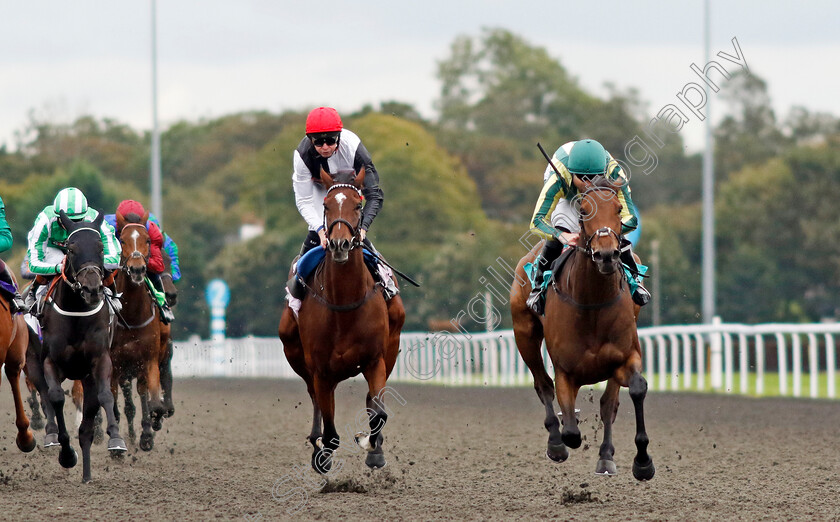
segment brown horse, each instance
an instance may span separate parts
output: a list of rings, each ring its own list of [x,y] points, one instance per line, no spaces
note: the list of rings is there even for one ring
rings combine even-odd
[[[356,441],[367,450],[366,465],[374,470],[386,464],[382,447],[382,429],[387,419],[381,395],[398,356],[400,331],[405,319],[405,312],[399,294],[386,303],[379,285],[374,280],[365,264],[359,236],[363,204],[362,192],[365,172],[363,167],[358,174],[352,171],[335,174],[335,178],[322,170],[321,177],[328,191],[323,205],[328,245],[325,260],[306,282],[308,289],[296,320],[291,309],[285,306],[278,331],[291,367],[305,380],[313,406],[313,427],[308,439],[313,446],[312,467],[319,473],[325,474],[332,468],[332,454],[339,448],[339,435],[336,429],[334,393],[339,382],[362,373],[369,386],[366,402],[370,429],[369,435],[357,436]]]
[[[9,305],[5,299],[0,299],[0,366],[5,365],[5,372],[11,387],[14,401],[16,418],[15,422],[18,432],[15,443],[22,452],[30,452],[35,448],[36,442],[23,406],[23,402],[20,387],[20,373],[25,364],[27,350],[29,339],[29,329],[21,314],[11,315]]]
[[[137,389],[141,404],[141,423],[142,431],[139,447],[148,452],[154,445],[154,431],[160,430],[165,412],[160,382],[161,340],[161,326],[157,304],[146,282],[147,264],[151,248],[150,236],[146,227],[148,212],[143,216],[115,214],[121,247],[121,265],[115,281],[123,306],[117,317],[115,332],[111,347],[111,356],[113,367],[111,390],[116,398],[118,385],[122,387],[126,400],[125,410],[130,440],[136,440],[133,423],[135,410],[131,396],[131,380],[137,379]]]
[[[651,480],[656,470],[647,452],[648,438],[645,430],[643,406],[648,384],[641,374],[642,366],[641,350],[636,328],[639,307],[633,303],[619,260],[621,220],[621,208],[615,187],[604,177],[594,184],[575,177],[573,181],[580,194],[580,233],[578,245],[553,280],[546,296],[545,317],[539,318],[525,305],[531,285],[514,282],[511,291],[511,308],[515,338],[520,354],[533,375],[535,389],[546,410],[545,426],[549,432],[547,457],[560,463],[568,457],[567,447],[576,448],[581,445],[581,436],[575,411],[575,401],[581,386],[608,381],[600,402],[600,414],[605,429],[595,473],[611,475],[617,473],[613,459],[612,426],[618,410],[620,386],[629,387],[636,414],[636,453],[632,469],[634,477],[639,480]],[[517,264],[516,273],[520,281],[526,281],[524,265],[535,260],[538,245]],[[555,372],[555,384],[545,369],[541,349],[543,337]],[[562,416],[562,434],[559,420],[553,409],[553,397],[555,390]]]

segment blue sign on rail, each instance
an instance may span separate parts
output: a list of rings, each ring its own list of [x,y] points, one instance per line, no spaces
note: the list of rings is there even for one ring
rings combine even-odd
[[[211,308],[224,308],[230,303],[230,291],[226,282],[221,279],[212,279],[207,285],[205,293],[206,301]]]

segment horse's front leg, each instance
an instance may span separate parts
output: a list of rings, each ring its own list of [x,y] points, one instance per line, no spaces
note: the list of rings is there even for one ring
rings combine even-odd
[[[559,370],[555,372],[556,393],[562,416],[562,428],[561,435],[563,443],[570,448],[576,448],[580,447],[582,441],[575,410],[575,406],[576,398],[579,388],[566,374]]]
[[[105,410],[107,422],[107,427],[106,432],[109,436],[108,449],[113,455],[117,454],[121,454],[127,450],[125,442],[120,435],[119,428],[114,411],[114,404],[115,400],[111,390],[112,372],[112,363],[109,353],[106,351],[95,360],[93,367],[93,378],[95,382],[95,389],[99,403]]]
[[[630,395],[634,405],[636,421],[636,429],[635,442],[637,449],[637,453],[634,459],[632,469],[634,477],[638,480],[649,480],[653,478],[655,472],[655,468],[652,459],[648,453],[647,449],[649,442],[648,436],[645,430],[644,411],[643,405],[647,390],[647,383],[642,374],[637,371],[629,378],[629,385]]]
[[[13,396],[16,415],[16,425],[18,432],[16,439],[16,443],[19,449],[24,452],[30,452],[35,448],[36,442],[33,434],[30,428],[30,423],[24,408],[20,388],[20,372],[24,362],[20,360],[10,360],[7,353],[7,358],[5,362],[5,373],[12,389]]]
[[[142,375],[137,378],[137,390],[140,398],[141,412],[141,428],[142,432],[140,438],[140,448],[145,451],[149,451],[153,448],[154,442],[154,431],[152,431],[152,423],[150,411],[150,404],[147,384]]]
[[[36,391],[31,392],[34,400],[30,399],[30,405],[34,410],[40,408],[43,410],[46,424],[41,427],[45,427],[45,432],[44,447],[46,448],[58,445],[58,429],[53,408],[49,399],[48,386],[45,378],[42,364],[38,357],[38,354],[28,352],[26,362],[26,372],[28,378],[40,397],[36,397]]]
[[[77,462],[77,454],[70,444],[70,438],[67,431],[64,413],[64,391],[61,386],[61,380],[63,380],[51,359],[47,358],[44,362],[44,376],[48,389],[47,393],[50,404],[54,412],[58,428],[57,435],[58,442],[61,447],[58,460],[61,466],[65,468],[71,468],[75,466]]]
[[[152,430],[159,431],[162,427],[162,420],[166,412],[164,405],[160,379],[159,357],[156,357],[147,361],[145,365],[145,382],[148,393],[146,394],[151,422]]]
[[[614,447],[612,441],[612,429],[619,403],[619,398],[620,384],[614,379],[609,379],[606,388],[601,397],[600,402],[600,413],[604,428],[604,432],[603,441],[599,450],[599,460],[597,464],[595,473],[601,475],[615,475],[617,472],[613,458],[614,452]]]
[[[370,469],[378,469],[387,465],[382,446],[384,439],[382,432],[388,416],[383,403],[382,391],[385,387],[387,370],[385,360],[381,357],[377,363],[365,371],[364,375],[369,384],[369,391],[366,398],[366,407],[369,419],[370,432],[368,435],[360,434],[356,435],[356,442],[368,452],[365,462]]]
[[[172,359],[174,346],[171,338],[162,343],[165,350],[165,356],[160,365],[160,378],[163,395],[165,412],[164,416],[168,418],[174,415],[175,409],[173,395],[173,379],[171,363]]]
[[[314,382],[316,399],[323,419],[324,429],[319,448],[317,444],[313,452],[311,464],[318,473],[325,474],[331,470],[333,463],[333,455],[340,445],[339,436],[334,423],[335,407],[334,394],[337,383],[316,376]]]

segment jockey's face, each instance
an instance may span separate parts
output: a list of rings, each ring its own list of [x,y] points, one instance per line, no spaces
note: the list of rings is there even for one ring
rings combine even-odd
[[[330,145],[326,143],[320,146],[313,144],[316,150],[321,157],[325,158],[329,158],[334,154],[338,147],[338,143],[336,141],[334,144]]]

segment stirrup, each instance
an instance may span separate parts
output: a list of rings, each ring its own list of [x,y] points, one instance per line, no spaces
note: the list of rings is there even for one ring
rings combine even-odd
[[[635,303],[640,306],[646,305],[651,299],[651,294],[641,285],[639,285],[634,293],[632,297],[634,302]]]
[[[544,315],[544,304],[542,300],[542,295],[541,289],[537,288],[532,290],[529,296],[526,301],[528,308],[538,315]]]
[[[19,294],[15,294],[10,302],[10,313],[14,314],[22,312],[28,312],[28,308],[22,297]]]
[[[173,312],[167,307],[165,308],[161,308],[161,319],[164,324],[170,324],[175,319]]]

